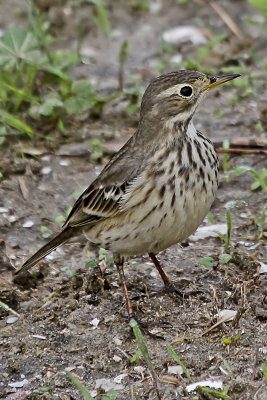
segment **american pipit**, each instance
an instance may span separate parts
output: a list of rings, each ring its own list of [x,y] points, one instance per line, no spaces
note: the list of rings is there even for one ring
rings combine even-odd
[[[142,100],[139,124],[135,133],[105,167],[97,178],[84,192],[76,202],[60,233],[28,259],[16,273],[27,270],[59,246],[72,238],[84,234],[88,240],[113,252],[114,260],[120,275],[127,304],[129,315],[133,315],[123,271],[123,256],[136,256],[148,253],[159,272],[167,288],[171,284],[158,261],[155,254],[185,239],[196,230],[210,208],[215,198],[218,184],[218,160],[216,152],[210,140],[195,129],[192,118],[198,105],[208,90],[239,76],[235,74],[220,76],[210,76],[194,71],[181,70],[163,75],[152,81],[146,90]]]

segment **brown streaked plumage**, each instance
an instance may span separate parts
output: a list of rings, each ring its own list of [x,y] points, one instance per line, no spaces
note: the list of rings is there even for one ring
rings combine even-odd
[[[150,83],[143,97],[140,113],[140,121],[136,132],[122,148],[116,153],[97,178],[84,192],[76,202],[60,233],[28,259],[16,273],[27,270],[56,248],[70,239],[84,234],[88,240],[112,251],[121,278],[130,316],[132,311],[123,273],[123,256],[133,256],[149,253],[166,286],[171,285],[154,254],[187,238],[199,225],[205,216],[214,200],[217,191],[218,159],[212,143],[204,136],[195,130],[192,120],[193,114],[206,91],[222,83],[238,77],[237,74],[213,77],[194,71],[181,70],[160,76]]]

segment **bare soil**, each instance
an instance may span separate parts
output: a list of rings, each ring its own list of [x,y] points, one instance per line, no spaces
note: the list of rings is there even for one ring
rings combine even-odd
[[[64,370],[70,370],[99,400],[105,388],[97,388],[98,379],[104,379],[116,389],[117,400],[156,399],[151,376],[142,357],[136,362],[129,361],[138,349],[127,319],[124,301],[116,269],[112,265],[103,272],[99,267],[87,268],[89,246],[84,243],[65,245],[35,267],[25,279],[13,282],[13,266],[17,267],[47,240],[42,235],[58,231],[61,225],[54,220],[73,204],[75,195],[85,189],[109,158],[130,136],[138,121],[138,113],[129,113],[126,102],[121,99],[106,105],[99,121],[87,115],[68,122],[66,133],[48,132],[56,138],[53,142],[44,141],[43,134],[48,130],[44,120],[36,128],[36,139],[30,140],[21,136],[11,137],[0,150],[0,169],[4,176],[0,186],[0,269],[0,299],[19,313],[18,320],[9,320],[12,315],[1,309],[0,399],[83,399],[82,395],[70,381]],[[254,178],[248,173],[232,176],[228,183],[222,170],[218,195],[211,212],[216,223],[225,223],[225,205],[231,200],[245,200],[246,206],[236,206],[232,211],[231,261],[221,265],[217,260],[225,243],[218,237],[210,237],[174,246],[158,255],[169,277],[186,293],[194,293],[182,299],[151,295],[162,288],[162,282],[147,257],[129,260],[125,270],[137,317],[148,324],[151,331],[164,339],[145,338],[159,382],[162,399],[214,399],[214,395],[187,391],[188,380],[184,373],[173,375],[167,367],[177,365],[165,348],[170,342],[195,382],[206,380],[222,380],[224,388],[229,385],[228,396],[237,400],[267,400],[267,383],[260,366],[266,362],[267,346],[267,276],[260,273],[260,261],[266,260],[266,235],[259,239],[258,221],[266,203],[267,195],[263,190],[250,191]],[[162,8],[158,14],[133,8],[133,2],[113,2],[108,6],[112,27],[116,31],[112,39],[107,40],[94,24],[89,6],[84,7],[84,43],[94,55],[94,63],[77,67],[73,72],[76,77],[88,76],[100,90],[113,92],[117,87],[118,53],[123,40],[129,40],[129,57],[126,64],[126,85],[133,86],[132,76],[136,76],[145,86],[156,73],[151,66],[163,58],[158,53],[161,33],[170,27],[181,25],[201,26],[216,35],[225,31],[230,35],[225,47],[209,56],[208,63],[219,68],[236,57],[250,57],[251,49],[241,39],[237,39],[207,3],[193,0],[182,6],[173,1],[159,2]],[[195,124],[212,139],[266,137],[266,132],[258,132],[254,127],[261,117],[260,111],[267,97],[267,82],[261,81],[256,93],[240,99],[233,107],[228,100],[239,94],[242,89],[224,86],[209,96],[196,115]],[[261,31],[247,22],[247,17],[258,14],[247,2],[225,0],[220,3],[247,37],[252,41],[258,61],[251,60],[248,67],[260,75],[267,63],[265,38]],[[47,18],[51,20],[57,46],[75,47],[75,24],[70,2],[63,6],[57,1],[54,6],[47,0]],[[13,14],[14,7],[22,7],[21,2],[13,0],[1,5],[0,28],[5,29],[14,23],[25,24],[23,17]],[[266,167],[266,155],[235,155],[230,156],[228,169],[247,164],[257,170]],[[99,162],[92,160],[92,138],[100,138],[103,144],[104,156]],[[238,311],[235,320],[220,324],[206,333],[218,320],[218,313],[224,310]],[[185,58],[196,51],[194,45],[186,43],[179,49]],[[215,259],[213,267],[202,266],[199,261],[208,255]],[[98,258],[98,250],[90,246],[90,255]],[[32,153],[38,151],[38,157],[31,157]],[[203,226],[211,224],[205,219]],[[13,383],[23,382],[19,387]]]

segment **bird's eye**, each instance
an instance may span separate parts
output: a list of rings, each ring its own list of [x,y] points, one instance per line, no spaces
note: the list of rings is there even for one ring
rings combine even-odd
[[[188,98],[192,96],[193,91],[191,86],[183,86],[180,90],[180,94],[183,98],[184,97]]]

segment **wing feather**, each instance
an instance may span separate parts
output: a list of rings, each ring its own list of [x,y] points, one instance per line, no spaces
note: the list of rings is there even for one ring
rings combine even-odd
[[[108,218],[114,216],[120,212],[120,206],[122,198],[125,193],[126,187],[125,183],[122,185],[115,185],[107,187],[102,187],[101,185],[98,187],[89,187],[80,197],[76,202],[64,226],[69,226],[73,227],[82,226],[94,223],[104,218]]]
[[[74,205],[63,227],[75,227],[93,224],[103,219],[112,217],[122,212],[126,194],[128,189],[136,178],[138,177],[143,169],[146,162],[146,155],[141,151],[136,153],[134,140],[132,136],[127,143],[123,146],[119,152],[115,154],[96,179],[83,193],[78,199]]]

